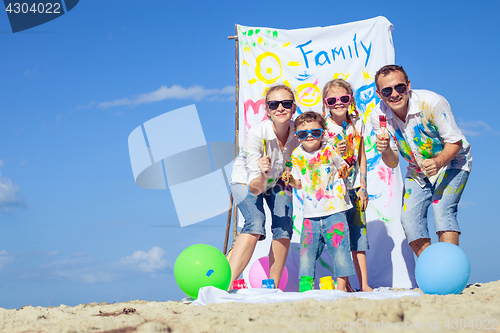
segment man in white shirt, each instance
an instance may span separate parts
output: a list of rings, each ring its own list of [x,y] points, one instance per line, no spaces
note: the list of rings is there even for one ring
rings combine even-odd
[[[429,206],[433,205],[435,228],[441,242],[447,242],[458,245],[460,231],[456,217],[458,204],[471,170],[472,159],[469,144],[456,124],[450,107],[445,98],[433,92],[425,90],[411,90],[411,85],[407,75],[401,66],[387,65],[378,70],[375,77],[376,91],[382,101],[372,110],[371,118],[373,129],[377,135],[376,146],[387,166],[395,168],[399,161],[398,151],[409,163],[404,183],[403,202],[401,220],[408,242],[415,254],[419,256],[425,248],[431,244],[427,224],[427,213]]]

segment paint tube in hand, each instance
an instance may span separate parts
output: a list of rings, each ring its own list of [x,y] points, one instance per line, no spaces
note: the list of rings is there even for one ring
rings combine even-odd
[[[285,170],[282,176],[282,178],[285,183],[285,185],[289,185],[288,184],[293,182],[294,178],[291,175],[291,169],[293,165],[290,161],[286,161],[285,164]]]
[[[262,139],[263,149],[263,156],[266,157],[267,157],[266,144],[266,139]],[[269,171],[265,172],[265,175],[268,176],[269,176]]]
[[[343,138],[342,140],[346,141],[346,145],[347,143],[347,138],[346,140],[347,134],[347,127],[348,125],[346,121],[343,121],[342,124],[342,130]],[[342,157],[345,157],[347,153],[347,146],[342,155]]]
[[[384,115],[379,115],[379,120],[380,128],[382,131],[384,135],[387,127],[386,116]]]

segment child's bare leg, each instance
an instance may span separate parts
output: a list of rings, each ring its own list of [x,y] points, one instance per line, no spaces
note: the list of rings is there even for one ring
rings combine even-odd
[[[354,264],[358,278],[359,284],[361,291],[366,292],[370,292],[374,290],[372,288],[368,286],[367,271],[366,252],[364,251],[352,251],[352,255]]]
[[[249,234],[243,233],[238,235],[229,259],[230,269],[231,267],[231,279],[229,289],[232,289],[232,285],[233,281],[237,279],[243,271],[248,264],[251,258],[254,251],[256,245],[261,235],[259,234]]]
[[[271,246],[269,256],[269,263],[270,267],[269,272],[269,278],[275,281],[276,288],[279,288],[279,284],[283,270],[284,269],[290,244],[290,240],[286,238],[280,238],[282,239],[273,240]]]
[[[344,277],[337,277],[337,290],[341,290],[342,291],[347,292],[347,287],[346,289],[348,278],[347,276]]]

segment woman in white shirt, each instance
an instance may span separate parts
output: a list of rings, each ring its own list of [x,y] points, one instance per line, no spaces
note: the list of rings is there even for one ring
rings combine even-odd
[[[252,127],[247,134],[244,146],[234,164],[231,183],[231,191],[237,205],[245,219],[245,223],[236,240],[229,261],[232,273],[230,287],[234,280],[238,278],[248,264],[254,251],[257,241],[265,239],[265,222],[264,199],[271,210],[273,239],[269,255],[270,269],[270,276],[278,287],[285,264],[293,230],[292,190],[290,186],[286,186],[281,179],[286,162],[290,161],[291,153],[300,144],[294,135],[292,117],[296,109],[294,94],[290,88],[284,85],[279,85],[270,88],[266,95],[266,110],[268,118],[259,124]]]

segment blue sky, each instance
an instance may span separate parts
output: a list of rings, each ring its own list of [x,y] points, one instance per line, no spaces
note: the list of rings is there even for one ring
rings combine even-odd
[[[292,2],[288,1],[216,2],[198,1],[184,2],[159,1],[87,0],[79,3],[73,10],[57,19],[26,31],[12,34],[6,13],[0,15],[0,99],[0,307],[17,308],[26,305],[73,305],[96,301],[117,302],[135,299],[166,301],[185,297],[174,281],[173,266],[179,253],[190,244],[205,243],[222,249],[226,218],[223,214],[192,226],[180,228],[170,192],[143,189],[135,185],[128,154],[127,137],[137,126],[163,113],[195,103],[207,142],[232,142],[234,138],[234,42],[227,39],[234,31],[236,23],[249,26],[291,29],[340,24],[385,15],[394,25],[393,36],[397,63],[404,66],[415,89],[430,89],[446,97],[450,103],[458,124],[472,145],[473,167],[459,210],[459,219],[462,230],[461,245],[471,261],[471,282],[486,282],[500,279],[500,267],[491,262],[499,248],[495,190],[499,184],[495,169],[500,160],[492,149],[499,138],[496,80],[500,76],[497,15],[500,5],[499,1],[454,2],[421,1],[417,2],[371,1],[332,2],[322,1]],[[172,126],[185,127],[188,137],[190,120],[186,119]]]

